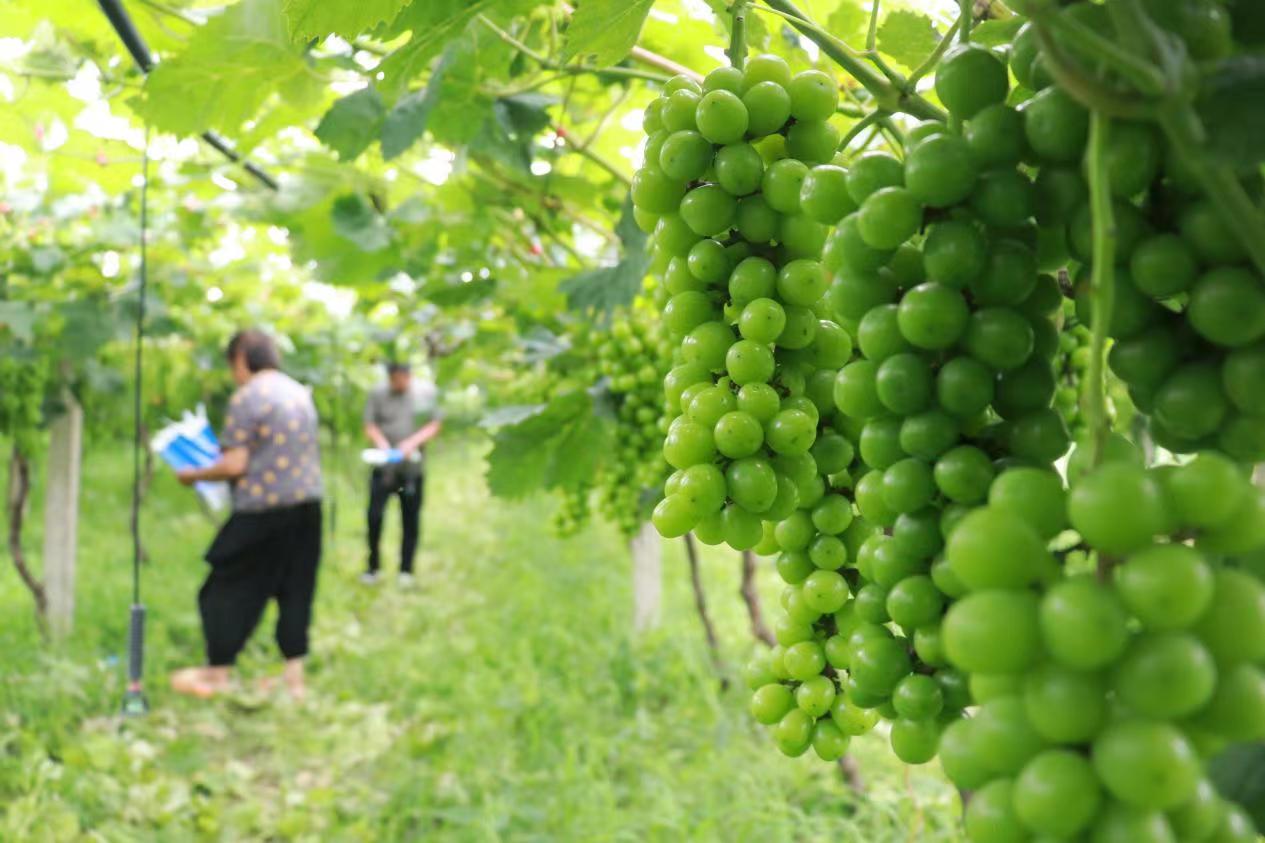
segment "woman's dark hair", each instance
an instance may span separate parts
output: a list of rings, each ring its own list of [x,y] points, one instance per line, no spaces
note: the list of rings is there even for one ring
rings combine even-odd
[[[231,339],[226,349],[226,357],[231,363],[239,354],[243,356],[247,369],[253,373],[269,369],[278,369],[280,365],[280,354],[272,338],[262,331],[255,329],[248,329],[237,332]]]

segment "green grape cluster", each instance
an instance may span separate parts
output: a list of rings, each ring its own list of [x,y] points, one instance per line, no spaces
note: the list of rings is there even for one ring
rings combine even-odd
[[[751,668],[752,715],[771,726],[779,748],[794,756],[812,746],[823,759],[843,751],[849,739],[888,719],[894,753],[911,764],[935,757],[941,731],[973,701],[966,673],[946,656],[940,625],[948,605],[965,590],[945,557],[945,535],[988,501],[995,479],[1012,465],[1058,483],[1051,466],[1071,445],[1064,419],[1052,409],[1063,297],[1031,217],[1031,180],[1014,137],[1018,115],[1006,105],[1006,67],[988,51],[964,46],[947,60],[937,84],[949,107],[971,112],[953,125],[926,123],[909,132],[903,160],[883,152],[865,153],[846,168],[826,163],[811,170],[804,185],[829,184],[830,212],[822,221],[833,224],[822,258],[836,279],[826,299],[840,323],[854,334],[859,355],[833,374],[830,389],[836,427],[853,447],[830,481],[838,488],[851,488],[851,501],[841,497],[840,518],[818,510],[792,513],[773,529],[786,614],[776,627],[777,648]],[[971,131],[973,115],[990,109],[988,137]],[[1009,536],[1002,531],[993,538],[1003,547]],[[821,576],[823,557],[833,578]]]
[[[651,503],[656,499],[669,470],[661,452],[662,438],[666,425],[662,410],[662,382],[671,364],[673,350],[648,301],[639,298],[628,311],[614,320],[608,328],[581,326],[573,335],[573,346],[582,364],[571,369],[567,383],[601,384],[610,406],[612,439],[594,475],[579,487],[562,489],[562,504],[555,513],[553,525],[558,536],[573,536],[589,523],[593,507],[630,537],[644,524]]]
[[[1059,347],[1054,366],[1056,381],[1055,406],[1064,419],[1074,440],[1081,440],[1086,432],[1085,418],[1081,410],[1081,390],[1086,378],[1092,353],[1090,329],[1078,322],[1074,314],[1074,302],[1066,301],[1064,306],[1065,323],[1059,337]]]
[[[671,361],[672,349],[657,321],[638,302],[629,318],[614,322],[609,333],[598,336],[598,372],[608,380],[610,395],[615,404],[616,431],[610,460],[605,460],[596,481],[597,499],[601,512],[627,535],[635,533],[644,522],[647,492],[654,497],[669,471],[661,453],[664,420],[662,410],[662,382]]]
[[[1265,460],[1265,280],[1250,264],[1247,250],[1196,179],[1191,166],[1153,123],[1117,120],[1109,128],[1107,159],[1115,237],[1114,300],[1108,332],[1115,342],[1108,357],[1113,372],[1126,383],[1133,403],[1150,417],[1153,438],[1171,451],[1185,453],[1214,447],[1241,461]],[[1010,60],[1015,78],[1036,92],[1022,107],[1031,160],[1041,168],[1034,195],[1038,221],[1055,235],[1059,227],[1070,259],[1080,265],[1075,273],[1078,315],[1083,324],[1092,325],[1090,309],[1091,208],[1080,164],[1088,133],[1088,113],[1053,81],[1031,23],[1017,33]],[[1232,45],[1231,18],[1222,5],[1211,0],[1165,3],[1148,3],[1157,23],[1181,37],[1192,55],[1222,58]],[[1117,34],[1104,6],[1080,2],[1059,11],[1113,40]]]
[[[849,449],[827,478],[830,490],[851,490],[837,508],[799,507],[773,526],[785,615],[776,626],[777,647],[748,666],[752,713],[786,754],[838,758],[852,738],[887,720],[893,753],[912,765],[939,757],[950,779],[970,793],[965,829],[971,841],[1091,840],[1095,843],[1255,840],[1249,820],[1214,792],[1206,777],[1206,762],[1228,743],[1265,737],[1265,600],[1256,561],[1265,546],[1265,499],[1234,460],[1250,456],[1224,434],[1229,411],[1200,439],[1174,443],[1181,451],[1220,447],[1182,466],[1144,469],[1142,455],[1123,437],[1107,438],[1097,467],[1090,446],[1076,449],[1061,472],[1072,438],[1058,409],[1061,375],[1087,367],[1086,328],[1074,326],[1063,343],[1064,324],[1091,325],[1085,286],[1093,229],[1080,162],[1086,150],[1088,115],[1059,87],[1011,92],[1008,69],[1022,81],[1032,45],[1018,40],[1006,60],[980,45],[958,46],[936,73],[936,92],[953,119],[921,124],[907,133],[902,157],[871,151],[844,167],[825,162],[810,169],[801,185],[803,203],[814,184],[831,185],[820,221],[832,226],[821,259],[835,278],[822,308],[855,337],[858,356],[830,374],[833,407],[818,408]],[[1121,376],[1118,348],[1135,335],[1128,314],[1148,313],[1140,328],[1200,321],[1187,302],[1133,297],[1123,271],[1117,275],[1113,365]],[[1163,436],[1180,416],[1159,411],[1170,389],[1160,382],[1152,402],[1141,389],[1130,392]],[[1206,335],[1176,349],[1197,359],[1231,354]],[[1064,268],[1079,281],[1071,315],[1054,274]],[[1129,185],[1126,146],[1112,163],[1113,184]],[[1082,539],[1076,552],[1050,550],[1069,528]],[[1157,199],[1132,205],[1156,224]],[[1212,391],[1230,390],[1221,374],[1209,368]],[[1064,13],[1095,15],[1076,3]],[[1207,412],[1185,399],[1182,412]]]
[[[828,480],[851,460],[853,445],[837,431],[832,395],[834,373],[852,354],[852,337],[826,314],[827,276],[820,259],[831,211],[828,186],[809,183],[810,168],[833,160],[841,136],[829,119],[837,109],[837,84],[826,74],[812,70],[793,75],[782,58],[764,55],[751,58],[741,70],[727,67],[710,72],[701,85],[682,77],[673,79],[646,112],[646,162],[634,179],[632,195],[640,224],[652,232],[665,330],[678,348],[677,363],[664,380],[666,408],[671,417],[662,453],[673,469],[652,519],[663,536],[678,536],[693,530],[700,541],[743,549],[772,549],[772,525],[794,515],[820,511],[828,529],[816,558],[822,580],[832,579],[846,593],[841,574],[845,548],[838,536],[852,519],[851,507]]]
[[[1265,591],[1253,561],[1265,548],[1265,495],[1233,461],[1213,452],[1201,454],[1188,464],[1147,470],[1132,444],[1114,438],[1105,462],[1092,470],[1073,453],[1070,491],[1043,469],[1013,468],[997,475],[986,505],[963,517],[949,534],[944,558],[959,590],[939,626],[943,657],[966,674],[975,716],[945,723],[937,747],[945,773],[959,787],[973,793],[965,814],[966,835],[974,841],[1050,839],[1121,843],[1160,841],[1256,841],[1255,830],[1242,811],[1217,795],[1206,777],[1206,762],[1231,743],[1265,738]],[[1061,567],[1043,540],[1070,525],[1096,557],[1096,567],[1066,559]]]
[[[568,488],[561,491],[561,501],[552,518],[552,527],[555,534],[561,537],[570,537],[576,535],[588,525],[590,518],[589,498],[592,489],[586,485],[575,488]]]
[[[36,435],[43,421],[43,400],[47,388],[48,372],[41,358],[28,359],[9,354],[0,354],[0,434],[11,438],[21,450],[30,454],[37,443]]]

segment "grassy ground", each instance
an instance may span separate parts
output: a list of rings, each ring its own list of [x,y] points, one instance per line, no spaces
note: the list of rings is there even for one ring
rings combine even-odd
[[[339,481],[338,531],[324,558],[315,624],[311,701],[303,708],[248,693],[206,704],[175,697],[166,689],[164,673],[202,654],[193,598],[204,570],[199,556],[214,529],[185,491],[161,475],[147,504],[144,591],[150,614],[148,665],[152,716],[122,723],[117,716],[129,598],[128,455],[124,447],[94,447],[86,457],[76,633],[57,649],[41,645],[30,618],[30,602],[5,558],[0,577],[0,840],[643,841],[952,841],[956,799],[934,766],[905,770],[876,735],[853,744],[867,791],[852,794],[831,767],[812,758],[784,759],[745,715],[746,689],[721,690],[703,643],[678,542],[665,555],[665,621],[660,631],[634,639],[630,632],[629,560],[619,536],[599,525],[568,541],[549,533],[550,500],[510,504],[486,497],[478,446],[448,441],[433,452],[419,590],[400,593],[389,579],[374,590],[355,583],[362,557],[360,472],[350,469]],[[703,573],[727,661],[735,667],[751,652],[734,553],[708,550]],[[276,668],[267,619],[242,662],[247,678]],[[768,614],[776,615],[776,584],[768,570],[761,584]],[[27,547],[37,549],[42,518],[33,518]]]

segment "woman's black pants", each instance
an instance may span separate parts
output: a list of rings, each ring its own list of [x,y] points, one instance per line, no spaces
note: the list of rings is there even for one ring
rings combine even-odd
[[[276,599],[279,611],[275,633],[276,642],[286,660],[306,655],[322,540],[322,514],[319,500],[261,512],[237,512],[232,515],[215,538],[205,558],[212,568],[197,597],[205,638],[209,666],[232,666],[257,626],[269,600]]]

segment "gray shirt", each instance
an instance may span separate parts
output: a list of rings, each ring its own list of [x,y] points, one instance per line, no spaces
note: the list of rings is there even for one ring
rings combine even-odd
[[[246,447],[249,453],[247,472],[233,485],[233,507],[235,511],[261,511],[291,506],[322,498],[322,489],[317,414],[310,394],[306,387],[279,371],[266,370],[257,374],[235,392],[230,400],[222,442],[223,448]]]
[[[440,417],[437,391],[433,384],[415,382],[405,393],[394,393],[387,384],[379,385],[370,391],[367,398],[364,415],[364,423],[376,425],[394,448],[427,423]]]

